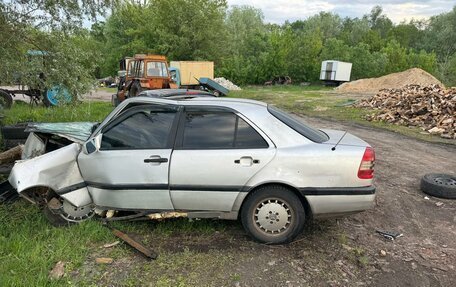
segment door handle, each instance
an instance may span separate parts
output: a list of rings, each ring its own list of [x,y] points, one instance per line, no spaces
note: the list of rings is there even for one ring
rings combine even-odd
[[[158,157],[154,156],[154,157],[144,159],[144,163],[164,163],[168,162],[168,159],[166,158],[161,158],[159,155]]]
[[[256,159],[251,158],[253,157],[248,156],[244,156],[239,159],[234,160],[234,163],[237,164],[241,164],[241,160],[243,163],[243,165],[247,165],[258,164],[260,163],[260,160]]]

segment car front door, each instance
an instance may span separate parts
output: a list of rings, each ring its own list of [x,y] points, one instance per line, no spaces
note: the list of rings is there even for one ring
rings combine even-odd
[[[82,153],[78,156],[78,163],[83,177],[88,187],[94,203],[99,206],[116,209],[138,209],[169,210],[174,209],[170,198],[168,176],[176,128],[178,120],[176,107],[156,105],[142,105],[128,109],[101,129],[101,144],[99,150],[88,154]]]
[[[272,142],[249,124],[247,119],[232,111],[218,108],[196,107],[187,107],[180,121],[178,135],[170,170],[170,192],[175,209],[210,211],[231,211],[234,203],[239,193],[249,188],[245,186],[249,179],[270,161],[274,157],[276,149]]]

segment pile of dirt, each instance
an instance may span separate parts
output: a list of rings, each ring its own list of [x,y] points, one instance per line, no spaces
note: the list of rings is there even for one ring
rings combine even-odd
[[[354,106],[378,110],[379,111],[367,116],[367,120],[382,121],[402,125],[419,127],[431,134],[437,134],[444,138],[452,139],[456,139],[456,88],[445,89],[437,85],[422,86],[418,85],[408,85],[399,89],[384,89],[374,96],[367,99],[360,100]]]
[[[229,80],[222,77],[218,77],[220,78],[214,78],[214,81],[221,85],[229,90],[241,90],[241,88]]]
[[[433,76],[424,70],[417,68],[413,68],[402,72],[394,73],[377,78],[367,78],[345,83],[336,88],[337,91],[343,93],[368,93],[373,94],[382,89],[397,89],[402,88],[407,85],[422,85],[420,86],[436,85],[443,86],[443,84]]]

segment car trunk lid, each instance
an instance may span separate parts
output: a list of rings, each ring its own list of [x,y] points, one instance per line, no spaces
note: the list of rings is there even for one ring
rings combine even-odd
[[[335,145],[337,144],[340,145],[361,146],[365,147],[370,146],[368,143],[361,139],[345,131],[334,130],[326,129],[321,129],[321,132],[322,131],[328,135],[329,139],[322,144]]]

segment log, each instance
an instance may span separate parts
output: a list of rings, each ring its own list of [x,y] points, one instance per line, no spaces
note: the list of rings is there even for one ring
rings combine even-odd
[[[419,127],[431,134],[436,134],[448,139],[456,139],[456,88],[445,89],[437,85],[424,86],[416,85],[409,85],[399,89],[381,89],[379,93],[372,97],[358,101],[354,106],[377,110],[376,113],[367,115],[366,119],[370,121],[382,121],[398,125],[413,126]]]
[[[0,165],[4,164],[13,163],[17,160],[20,160],[23,150],[24,146],[23,145],[19,145],[15,147],[1,153],[0,154]]]

